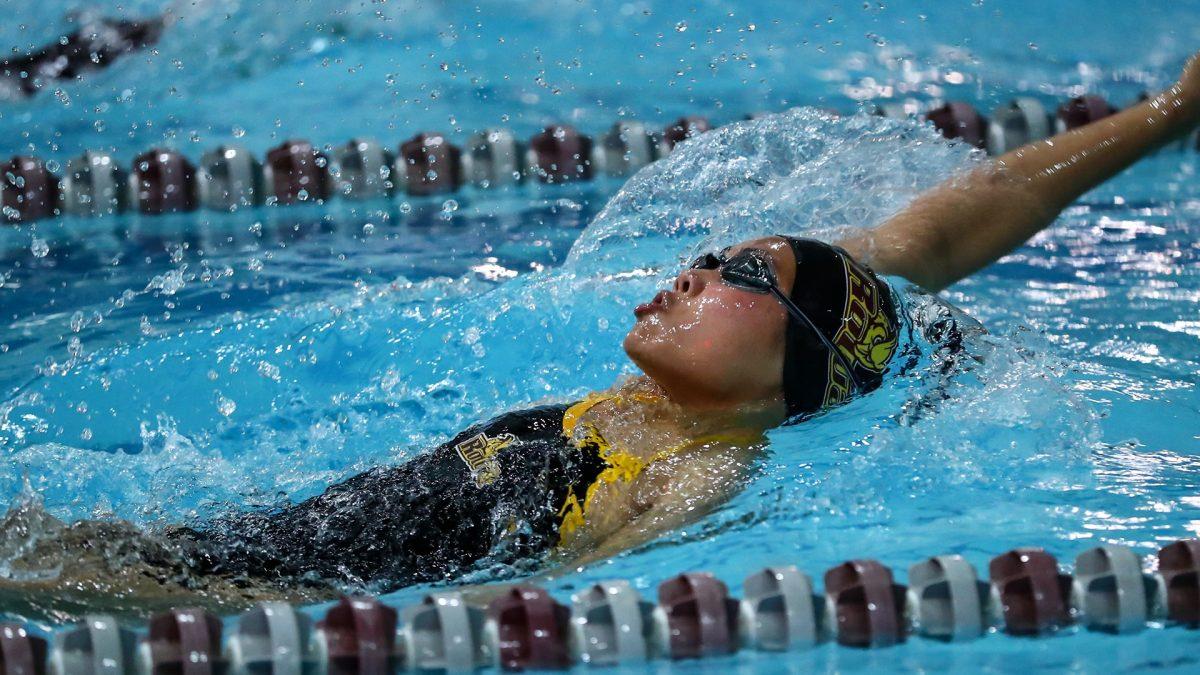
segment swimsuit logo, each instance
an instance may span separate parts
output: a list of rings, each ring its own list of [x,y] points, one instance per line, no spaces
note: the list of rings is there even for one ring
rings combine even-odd
[[[875,373],[882,373],[897,348],[898,336],[897,328],[885,311],[880,307],[878,289],[863,270],[843,256],[847,291],[842,324],[832,340],[851,365]],[[851,378],[845,368],[829,354],[829,376],[825,399],[825,406],[838,403],[848,398],[851,392]]]
[[[490,438],[482,432],[454,446],[456,451],[470,470],[476,487],[483,487],[492,484],[500,474],[500,467],[496,457],[497,453],[517,440],[513,434],[505,433]]]

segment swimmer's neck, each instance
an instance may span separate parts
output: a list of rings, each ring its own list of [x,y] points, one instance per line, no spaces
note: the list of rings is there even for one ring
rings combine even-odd
[[[640,375],[618,381],[608,392],[622,401],[625,410],[644,416],[648,420],[669,424],[690,435],[730,434],[758,436],[782,423],[784,418],[779,406],[771,405],[711,406],[681,403],[672,398],[658,383],[648,376]]]

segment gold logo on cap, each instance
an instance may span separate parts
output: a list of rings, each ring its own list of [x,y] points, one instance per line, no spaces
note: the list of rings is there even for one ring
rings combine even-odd
[[[865,271],[843,254],[842,259],[846,276],[846,299],[842,314],[842,324],[832,340],[850,365],[875,373],[882,373],[894,354],[898,341],[898,328],[881,306],[878,288]],[[851,376],[831,353],[829,359],[828,383],[825,396],[825,406],[832,405],[845,400],[851,393]]]

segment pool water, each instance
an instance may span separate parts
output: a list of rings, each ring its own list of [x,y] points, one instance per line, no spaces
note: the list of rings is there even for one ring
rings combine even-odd
[[[203,519],[235,507],[301,499],[370,466],[400,461],[483,417],[530,403],[578,396],[634,372],[618,348],[636,305],[704,246],[782,230],[828,236],[880,221],[922,189],[981,158],[917,125],[849,114],[882,98],[961,99],[989,108],[1018,93],[1054,100],[1092,90],[1121,105],[1170,81],[1200,37],[1195,3],[842,3],[812,7],[772,3],[246,3],[218,0],[188,4],[155,52],[133,55],[79,83],[0,109],[0,153],[31,153],[61,163],[88,147],[125,157],[163,142],[193,157],[218,143],[237,142],[259,153],[289,137],[331,144],[370,135],[390,145],[424,129],[441,129],[457,140],[484,126],[508,126],[524,137],[554,120],[597,134],[621,116],[663,123],[686,113],[731,123],[748,111],[809,107],[706,134],[629,181],[464,192],[446,197],[149,218],[66,219],[0,228],[0,495],[9,506],[37,499],[59,518],[120,517],[147,527]],[[1086,548],[1111,541],[1148,555],[1174,539],[1200,535],[1200,313],[1200,189],[1196,153],[1162,152],[1086,196],[1032,242],[942,294],[990,329],[969,345],[979,364],[943,381],[930,377],[932,354],[873,394],[809,423],[776,431],[747,488],[701,522],[606,562],[568,574],[548,587],[561,599],[596,579],[627,578],[649,596],[658,582],[682,570],[709,570],[740,591],[740,579],[766,565],[794,563],[815,577],[844,559],[870,557],[892,566],[902,581],[908,565],[935,554],[961,553],[983,570],[991,557],[1017,545],[1041,545],[1065,563]],[[962,646],[923,641],[869,653],[826,646],[811,652],[675,665],[679,670],[1195,670],[1197,634],[1176,628],[1117,638],[1073,629],[1051,639],[1025,640],[996,635]],[[0,27],[4,44],[28,46],[58,34],[62,9],[33,2]],[[530,567],[492,566],[461,580],[521,579]],[[111,12],[152,12],[161,3],[95,3]],[[419,586],[385,596],[399,606],[428,592]]]

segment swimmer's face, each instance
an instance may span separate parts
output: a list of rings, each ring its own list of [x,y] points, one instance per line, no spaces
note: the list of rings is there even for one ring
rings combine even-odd
[[[624,340],[624,350],[641,369],[679,403],[700,408],[727,409],[750,405],[778,407],[779,416],[783,416],[782,376],[788,315],[782,305],[772,295],[739,289],[721,281],[719,270],[685,269],[677,275],[671,289],[658,292],[653,300],[634,309],[637,321]],[[794,256],[785,240],[775,237],[745,241],[728,249],[727,256],[749,248],[765,251],[772,259],[778,284],[785,293],[791,290],[795,272]]]

